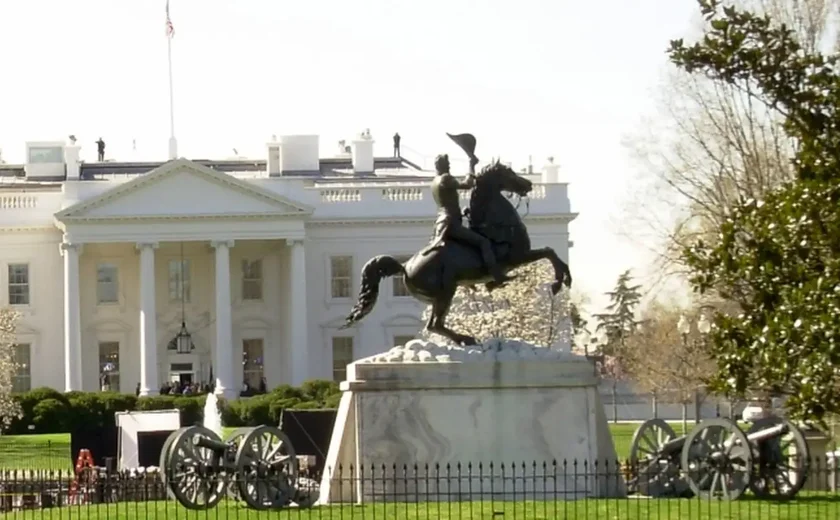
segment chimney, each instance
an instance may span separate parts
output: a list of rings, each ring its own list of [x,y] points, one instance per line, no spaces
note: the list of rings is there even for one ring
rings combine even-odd
[[[548,162],[543,168],[542,176],[541,181],[545,184],[550,184],[559,183],[559,165],[554,163],[554,158],[549,156]]]
[[[267,159],[266,164],[268,176],[279,176],[281,173],[281,145],[276,136],[273,135],[271,140],[266,144],[267,150]]]
[[[374,141],[370,136],[369,131],[365,132],[352,142],[352,162],[354,173],[374,173],[374,156],[373,149]]]
[[[66,175],[67,180],[80,180],[80,146],[75,144],[72,140],[71,144],[64,146],[64,156]]]
[[[26,161],[24,168],[26,178],[32,180],[53,180],[65,178],[66,173],[64,152],[65,144],[63,141],[54,141],[50,142],[26,142]]]
[[[276,176],[315,173],[320,172],[319,142],[319,135],[291,135],[287,136],[280,136],[279,141],[269,144],[269,153],[268,170],[269,176]],[[277,166],[272,169],[272,150],[275,145],[277,150]]]

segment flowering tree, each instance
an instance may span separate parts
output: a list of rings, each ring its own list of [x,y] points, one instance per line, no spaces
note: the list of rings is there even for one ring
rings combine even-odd
[[[471,288],[462,287],[458,289],[447,317],[447,327],[472,336],[481,341],[491,338],[515,338],[537,345],[551,347],[570,344],[572,330],[568,292],[562,291],[553,296],[550,287],[554,279],[553,269],[549,261],[540,261],[521,267],[512,273],[517,278],[502,288],[489,292],[482,286]],[[424,313],[424,320],[429,318],[430,307]]]
[[[21,409],[19,404],[12,396],[13,378],[17,368],[14,357],[14,348],[16,340],[16,327],[19,315],[10,309],[0,309],[0,432],[9,427],[14,419],[21,417]]]

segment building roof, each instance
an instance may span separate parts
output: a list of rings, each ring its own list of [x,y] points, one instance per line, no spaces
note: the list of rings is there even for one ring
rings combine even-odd
[[[320,177],[361,178],[384,176],[400,176],[423,171],[420,167],[408,160],[402,158],[386,157],[374,159],[374,174],[359,174],[354,172],[351,157],[320,158],[320,171],[312,172],[295,172],[296,175]],[[103,162],[81,163],[81,180],[96,180],[106,177],[128,175],[141,175],[160,167],[168,161],[154,162],[127,162],[107,161]],[[214,160],[205,159],[193,159],[194,162],[221,172],[233,174],[241,174],[266,172],[266,160],[244,159]],[[25,176],[24,165],[0,164],[0,184],[17,183],[30,183]],[[65,179],[55,179],[55,181],[62,181]]]

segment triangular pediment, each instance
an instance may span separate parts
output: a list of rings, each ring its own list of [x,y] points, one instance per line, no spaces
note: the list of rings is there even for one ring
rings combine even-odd
[[[221,217],[254,216],[302,217],[312,213],[312,208],[240,179],[186,159],[179,159],[169,162],[137,178],[120,185],[100,195],[68,207],[55,215],[59,221],[86,219],[129,218],[183,218],[216,216]]]

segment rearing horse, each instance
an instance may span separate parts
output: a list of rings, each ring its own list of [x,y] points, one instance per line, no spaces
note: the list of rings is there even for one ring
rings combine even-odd
[[[458,345],[476,345],[476,338],[453,331],[445,326],[445,320],[458,286],[470,286],[492,280],[478,249],[449,239],[439,240],[434,236],[432,242],[403,264],[390,255],[379,255],[369,260],[362,268],[361,286],[358,301],[346,319],[345,328],[363,319],[376,305],[381,279],[403,274],[407,290],[417,299],[433,306],[425,330],[445,336]],[[571,287],[572,279],[568,265],[549,247],[532,249],[528,232],[519,214],[503,192],[525,196],[532,190],[532,183],[514,172],[511,168],[497,161],[486,167],[476,177],[476,183],[470,198],[469,210],[470,228],[486,237],[491,241],[499,265],[505,272],[544,259],[551,261],[556,277],[551,287],[554,295],[564,286]]]

